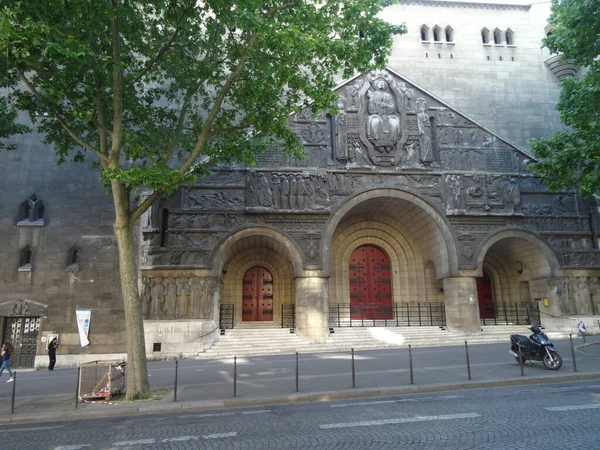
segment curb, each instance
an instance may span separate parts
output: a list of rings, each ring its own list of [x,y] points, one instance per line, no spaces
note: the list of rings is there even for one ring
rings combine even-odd
[[[448,384],[438,384],[419,386],[415,385],[409,386],[378,388],[364,388],[314,393],[299,393],[273,397],[239,399],[235,398],[220,400],[212,400],[183,403],[160,403],[133,405],[116,409],[101,409],[88,411],[76,410],[61,412],[46,412],[39,414],[25,414],[0,417],[0,424],[10,424],[44,422],[67,421],[120,416],[161,414],[173,411],[182,412],[199,412],[230,408],[243,408],[261,406],[333,401],[438,392],[458,390],[560,383],[566,382],[596,380],[600,379],[600,372],[592,372],[550,377],[529,378],[524,377],[476,382],[467,382]]]

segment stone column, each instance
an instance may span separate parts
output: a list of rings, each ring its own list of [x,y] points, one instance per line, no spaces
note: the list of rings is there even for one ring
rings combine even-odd
[[[476,280],[474,277],[452,277],[443,279],[444,297],[447,327],[450,331],[464,333],[470,333],[475,334],[481,331]]]
[[[315,277],[296,278],[295,283],[295,290],[296,298],[295,302],[296,314],[296,333],[313,343],[324,343],[329,334],[328,311],[328,278]]]

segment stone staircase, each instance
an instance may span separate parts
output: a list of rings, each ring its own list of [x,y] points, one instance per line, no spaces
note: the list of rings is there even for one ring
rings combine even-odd
[[[508,343],[510,334],[530,335],[529,327],[525,326],[483,326],[481,334],[475,335],[468,335],[453,333],[439,327],[359,327],[333,328],[326,342],[321,344],[312,344],[288,329],[276,328],[253,329],[249,328],[237,328],[228,330],[206,351],[198,354],[198,359],[208,359],[279,354],[334,352],[348,351],[352,348],[359,350],[398,348],[407,347],[409,343],[414,347],[429,347],[455,345],[464,345],[465,339],[471,344],[495,343],[500,342]],[[558,333],[547,333],[551,339],[566,337]]]

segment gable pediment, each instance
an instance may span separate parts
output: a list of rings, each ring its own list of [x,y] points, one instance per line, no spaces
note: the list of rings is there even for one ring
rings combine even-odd
[[[0,304],[0,316],[4,317],[11,316],[43,316],[47,314],[48,305],[26,299],[16,299],[1,303]]]

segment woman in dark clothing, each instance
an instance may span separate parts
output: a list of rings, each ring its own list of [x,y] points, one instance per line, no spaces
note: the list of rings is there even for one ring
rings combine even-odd
[[[56,350],[58,346],[57,339],[55,338],[49,343],[48,347],[49,363],[48,370],[52,371],[54,368],[56,361]]]
[[[14,381],[13,373],[10,367],[10,359],[12,352],[12,345],[9,343],[4,343],[1,348],[0,355],[2,359],[2,364],[0,367],[0,376],[1,376],[5,368],[10,376],[10,378],[6,382],[10,382]]]

